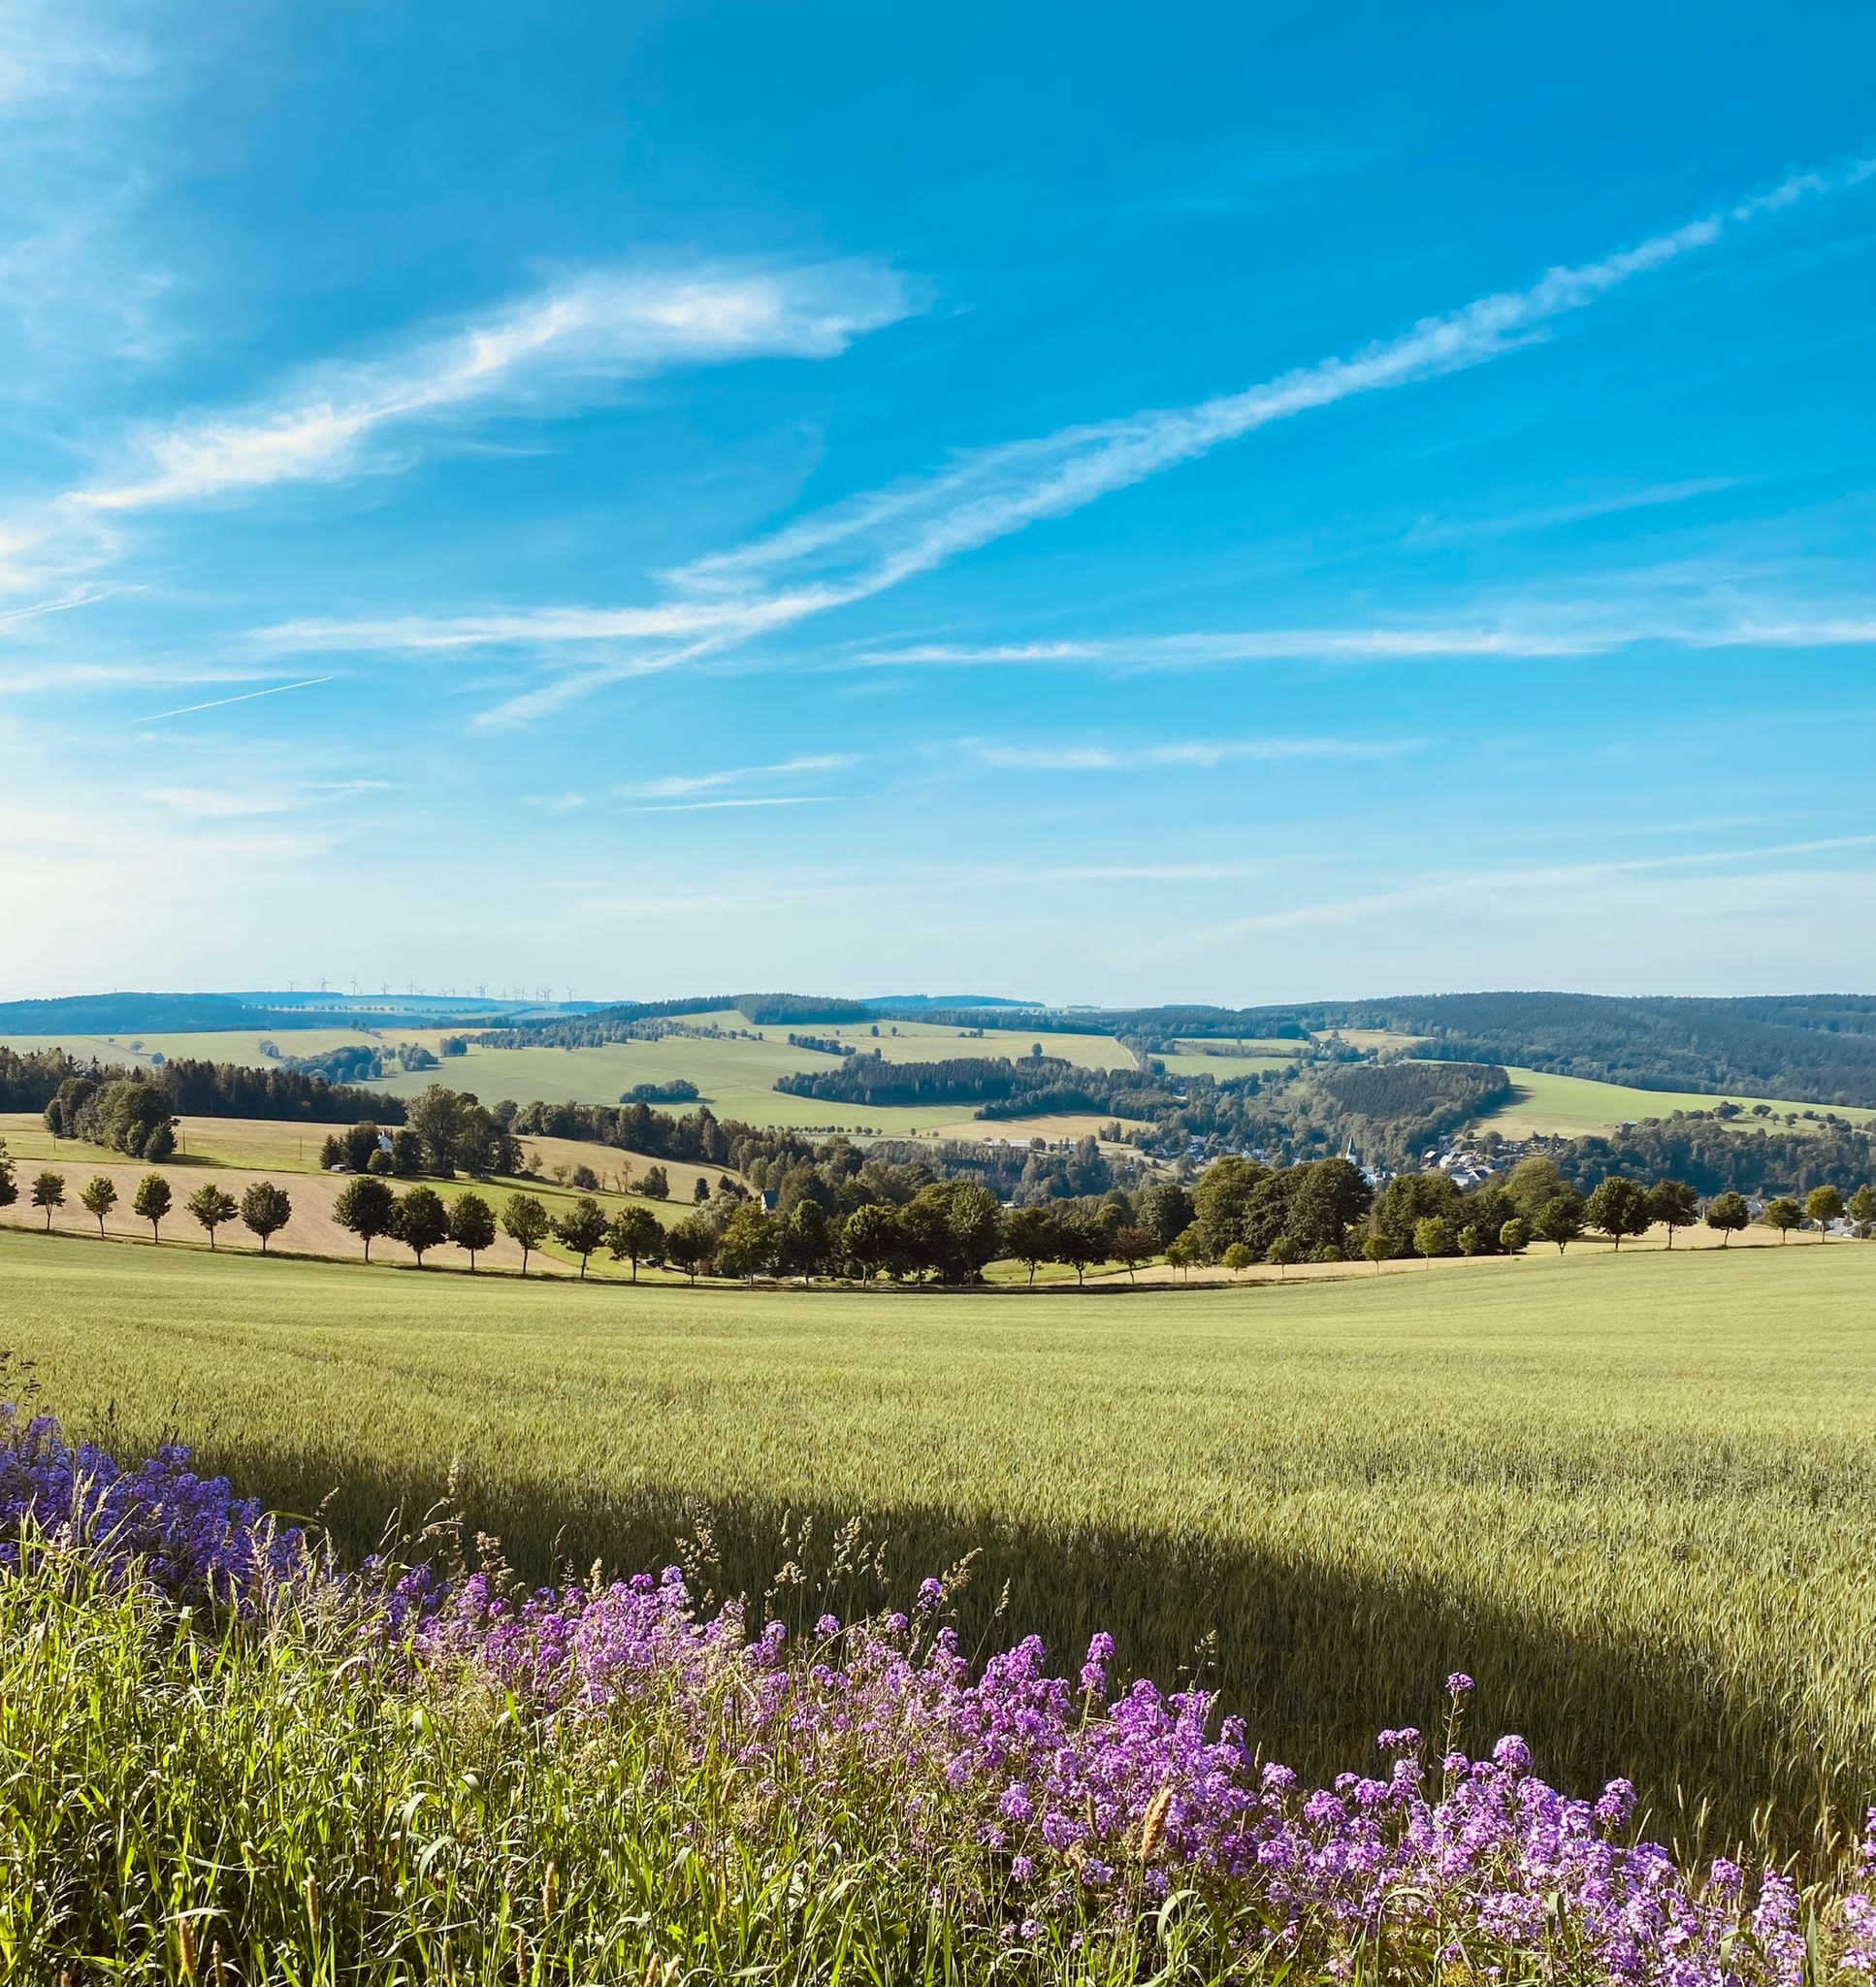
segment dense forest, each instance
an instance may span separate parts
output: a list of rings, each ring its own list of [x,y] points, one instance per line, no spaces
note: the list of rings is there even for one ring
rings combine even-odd
[[[1876,1105],[1876,995],[1827,994],[1714,999],[1660,996],[1619,997],[1552,993],[1483,993],[1410,996],[1233,1009],[1196,1006],[1023,1013],[1022,1026],[1040,1033],[1103,1029],[1151,1053],[1176,1039],[1306,1039],[1310,1032],[1345,1028],[1380,1029],[1424,1038],[1412,1053],[1440,1060],[1519,1065],[1655,1091],[1730,1091],[1837,1105]],[[963,1009],[924,1017],[963,1026],[994,1019],[994,1014]]]
[[[1566,1179],[1584,1189],[1612,1171],[1646,1178],[1669,1176],[1686,1181],[1704,1196],[1731,1189],[1750,1194],[1804,1194],[1817,1186],[1834,1185],[1847,1191],[1876,1176],[1876,1135],[1836,1123],[1811,1133],[1742,1130],[1711,1119],[1689,1117],[1646,1123],[1619,1134],[1544,1142],[1544,1149]]]
[[[43,1111],[70,1079],[82,1078],[100,1086],[122,1082],[139,1082],[163,1093],[174,1115],[260,1118],[336,1124],[369,1116],[393,1124],[403,1123],[405,1109],[396,1098],[329,1083],[325,1078],[284,1066],[254,1067],[179,1058],[157,1069],[77,1060],[57,1050],[40,1050],[25,1056],[0,1045],[0,1111]]]
[[[1513,1086],[1505,1069],[1498,1065],[1450,1062],[1397,1061],[1332,1066],[1313,1073],[1309,1086],[1347,1116],[1375,1122],[1415,1126],[1426,1140],[1446,1137],[1475,1118],[1513,1099]]]
[[[1477,994],[1389,1000],[1320,1012],[1319,1026],[1387,1027],[1430,1038],[1415,1053],[1454,1060],[1501,1061],[1655,1091],[1733,1091],[1827,1104],[1876,1105],[1876,996],[1811,996],[1778,999],[1616,998],[1562,994]]]
[[[1069,1076],[1100,1078],[1098,1072],[1075,1070],[1058,1059],[956,1058],[929,1060],[888,1061],[878,1050],[849,1055],[838,1068],[787,1074],[775,1080],[775,1090],[803,1097],[869,1105],[978,1104],[1010,1098],[1046,1089]]]
[[[1032,1054],[1020,1059],[974,1057],[919,1061],[892,1061],[876,1051],[850,1055],[838,1069],[795,1073],[776,1079],[774,1089],[791,1094],[871,1106],[946,1105],[975,1106],[978,1118],[994,1120],[1065,1113],[1103,1113],[1124,1118],[1148,1119],[1177,1102],[1171,1088],[1134,1069],[1097,1070]]]

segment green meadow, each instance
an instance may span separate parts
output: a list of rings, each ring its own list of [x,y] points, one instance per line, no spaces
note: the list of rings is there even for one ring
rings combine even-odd
[[[720,1590],[760,1589],[786,1558],[816,1579],[837,1526],[857,1515],[881,1547],[885,1587],[825,1596],[847,1612],[974,1551],[972,1631],[993,1639],[1037,1629],[1068,1659],[1095,1627],[1113,1630],[1128,1666],[1215,1680],[1274,1753],[1324,1771],[1357,1760],[1376,1723],[1429,1719],[1449,1669],[1476,1676],[1480,1724],[1522,1731],[1568,1784],[1628,1773],[1680,1840],[1756,1826],[1800,1842],[1824,1808],[1850,1816],[1876,1780],[1876,1706],[1865,1685],[1876,1606],[1876,1248],[1862,1244],[1510,1259],[1328,1284],[959,1294],[587,1287],[227,1256],[0,1231],[0,1343],[30,1361],[41,1404],[130,1454],[173,1432],[282,1511],[328,1510],[345,1549],[367,1548],[394,1509],[423,1512],[460,1457],[467,1509],[532,1574],[553,1564],[663,1565],[707,1510]]]
[[[1513,1099],[1480,1122],[1507,1136],[1518,1137],[1540,1133],[1575,1137],[1609,1131],[1626,1123],[1669,1116],[1674,1110],[1706,1112],[1729,1100],[1749,1114],[1762,1104],[1774,1116],[1779,1130],[1801,1130],[1816,1124],[1827,1108],[1856,1124],[1867,1124],[1876,1115],[1870,1109],[1827,1107],[1799,1100],[1764,1098],[1745,1093],[1711,1093],[1653,1091],[1517,1067],[1506,1069],[1517,1091]],[[1796,1116],[1795,1126],[1782,1124],[1786,1113]],[[1740,1127],[1749,1130],[1758,1120],[1747,1117]]]

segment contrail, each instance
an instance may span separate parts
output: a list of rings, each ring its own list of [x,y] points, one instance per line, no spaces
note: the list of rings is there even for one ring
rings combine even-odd
[[[303,688],[315,687],[336,680],[333,675],[278,685],[227,698],[203,702],[139,718],[132,722],[152,723],[175,717],[195,713]]]

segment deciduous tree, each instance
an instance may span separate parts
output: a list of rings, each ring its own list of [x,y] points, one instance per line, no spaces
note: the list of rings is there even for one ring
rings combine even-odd
[[[376,1172],[366,1172],[350,1180],[336,1200],[333,1212],[335,1222],[360,1238],[363,1244],[365,1261],[370,1262],[372,1242],[392,1229],[397,1210],[396,1194]]]
[[[544,1204],[534,1194],[516,1193],[508,1196],[501,1213],[501,1226],[522,1251],[521,1275],[526,1278],[529,1256],[551,1232],[552,1221]]]
[[[1182,1231],[1166,1249],[1167,1263],[1180,1269],[1183,1280],[1189,1282],[1190,1267],[1210,1261],[1210,1255],[1200,1232],[1195,1224]]]
[[[106,1216],[114,1208],[118,1198],[118,1189],[110,1176],[96,1175],[87,1182],[81,1194],[81,1205],[97,1220],[100,1237],[104,1239]]]
[[[496,1240],[497,1226],[494,1213],[488,1202],[479,1194],[469,1192],[459,1195],[450,1205],[448,1215],[448,1240],[465,1251],[469,1254],[470,1273],[475,1274],[475,1255],[491,1247]]]
[[[172,1186],[163,1174],[152,1172],[145,1177],[136,1190],[132,1203],[133,1213],[151,1223],[154,1242],[160,1243],[160,1223],[170,1213],[173,1203]]]
[[[1648,1211],[1653,1222],[1663,1224],[1667,1229],[1667,1247],[1671,1251],[1675,1230],[1696,1224],[1699,1218],[1698,1195],[1689,1183],[1663,1178],[1649,1190]]]
[[[904,1244],[903,1231],[897,1210],[881,1202],[868,1202],[852,1211],[842,1229],[842,1249],[865,1281],[872,1281],[884,1269],[890,1268],[902,1258]]]
[[[1819,1241],[1827,1240],[1829,1223],[1841,1218],[1845,1211],[1845,1200],[1836,1186],[1827,1184],[1811,1189],[1805,1202],[1805,1215],[1819,1225]]]
[[[755,1201],[738,1206],[724,1226],[715,1251],[720,1271],[726,1276],[752,1280],[773,1267],[778,1238],[775,1221]]]
[[[646,1208],[629,1208],[620,1211],[607,1226],[606,1245],[614,1260],[630,1259],[631,1266],[631,1281],[635,1283],[640,1262],[656,1255],[663,1245],[663,1231],[656,1217]]]
[[[1804,1216],[1796,1200],[1789,1196],[1780,1196],[1769,1203],[1764,1212],[1763,1219],[1766,1224],[1779,1233],[1781,1244],[1788,1242],[1790,1233],[1801,1224]]]
[[[1157,1249],[1164,1250],[1190,1225],[1194,1218],[1193,1198],[1184,1187],[1175,1182],[1162,1182],[1147,1189],[1140,1199],[1140,1224],[1152,1233]]]
[[[1276,1238],[1266,1252],[1266,1260],[1277,1265],[1279,1271],[1279,1281],[1285,1280],[1288,1266],[1296,1260],[1300,1253],[1298,1244],[1291,1236],[1284,1234]]]
[[[42,1171],[35,1179],[31,1191],[31,1205],[46,1212],[46,1230],[49,1232],[53,1211],[63,1206],[65,1199],[65,1177],[53,1171]]]
[[[1131,1282],[1137,1282],[1137,1267],[1158,1253],[1155,1237],[1151,1231],[1141,1225],[1124,1222],[1113,1231],[1110,1243],[1114,1257],[1126,1267]]]
[[[1042,1263],[1055,1259],[1055,1218],[1049,1206],[1038,1204],[1012,1210],[1004,1217],[1002,1246],[1010,1257],[1025,1265],[1028,1273],[1028,1286],[1033,1287],[1036,1271]]]
[[[1564,1189],[1564,1183],[1554,1161],[1540,1155],[1533,1155],[1520,1159],[1512,1168],[1505,1182],[1506,1189],[1516,1204],[1518,1214],[1535,1225],[1543,1209]]]
[[[796,1201],[782,1222],[778,1261],[779,1267],[807,1281],[826,1268],[831,1250],[831,1236],[825,1212],[816,1199],[805,1197]]]
[[[1718,1194],[1708,1203],[1704,1217],[1706,1225],[1723,1233],[1723,1249],[1729,1247],[1731,1233],[1743,1231],[1751,1220],[1750,1209],[1745,1197],[1737,1191],[1730,1190]]]
[[[1609,1237],[1618,1253],[1624,1237],[1644,1234],[1651,1222],[1650,1193],[1636,1183],[1618,1175],[1610,1175],[1599,1183],[1587,1201],[1586,1216],[1589,1226]]]
[[[409,1189],[399,1198],[391,1230],[415,1255],[418,1268],[422,1268],[424,1254],[447,1240],[449,1232],[449,1209],[439,1194],[426,1185]]]
[[[217,1248],[217,1227],[239,1219],[239,1207],[232,1194],[212,1184],[205,1184],[193,1193],[185,1204],[186,1210],[208,1233],[212,1253]]]
[[[1064,1215],[1058,1222],[1054,1259],[1075,1269],[1078,1287],[1082,1286],[1088,1266],[1107,1260],[1110,1244],[1108,1232],[1100,1222],[1079,1211]]]
[[[1195,1222],[1213,1258],[1236,1241],[1243,1240],[1250,1201],[1257,1189],[1269,1176],[1269,1170],[1256,1160],[1232,1156],[1215,1161],[1203,1175],[1193,1196]]]
[[[717,1233],[705,1219],[693,1215],[678,1222],[668,1230],[665,1241],[667,1259],[687,1274],[694,1287],[700,1270],[709,1263],[716,1251]]]
[[[1533,1223],[1533,1230],[1538,1238],[1555,1244],[1562,1255],[1569,1243],[1580,1238],[1587,1223],[1587,1207],[1581,1194],[1574,1189],[1566,1187],[1544,1203]]]
[[[1423,1218],[1416,1222],[1413,1232],[1414,1251],[1430,1263],[1434,1257],[1452,1254],[1456,1246],[1451,1222],[1443,1216],[1436,1215]]]
[[[1530,1224],[1521,1217],[1512,1217],[1504,1222],[1499,1232],[1500,1243],[1504,1252],[1514,1255],[1521,1254],[1528,1246],[1531,1238]]]
[[[261,1253],[266,1254],[270,1237],[287,1224],[292,1213],[290,1198],[286,1191],[271,1181],[258,1181],[251,1184],[243,1194],[240,1208],[241,1222],[260,1238]]]
[[[580,1280],[585,1281],[591,1254],[604,1243],[607,1227],[607,1217],[599,1203],[588,1195],[582,1195],[574,1201],[555,1222],[554,1233],[563,1246],[578,1257]]]

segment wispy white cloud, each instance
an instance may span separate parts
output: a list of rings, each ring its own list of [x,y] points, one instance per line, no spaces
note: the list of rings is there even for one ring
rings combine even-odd
[[[1742,647],[1827,648],[1876,645],[1876,606],[1820,612],[1795,603],[1742,600],[1721,593],[1704,601],[1666,600],[1655,606],[1633,601],[1522,603],[1492,622],[1470,625],[1434,621],[1344,628],[1305,627],[1184,633],[1010,643],[928,643],[862,651],[835,662],[833,668],[1004,667],[1008,668],[1098,666],[1124,668],[1185,668],[1250,661],[1348,662],[1427,659],[1531,659],[1590,657],[1648,642],[1701,650]]]
[[[194,411],[136,430],[103,452],[91,478],[0,522],[0,593],[76,584],[122,556],[122,527],[139,513],[250,496],[272,487],[386,472],[408,466],[445,431],[454,440],[478,419],[559,413],[658,372],[771,357],[827,358],[913,309],[908,286],[894,271],[874,262],[850,261],[796,267],[603,268],[574,272],[468,323],[421,329],[376,358],[313,366],[243,407]],[[633,635],[683,636],[688,617],[667,612],[630,623]],[[558,638],[587,638],[600,631],[573,621]],[[332,645],[301,642],[290,628],[275,632],[277,647]],[[394,627],[361,646],[403,645]],[[505,632],[496,625],[473,632],[476,641],[500,641]],[[691,618],[714,631],[725,617],[710,611]],[[752,633],[764,623],[756,612],[744,617]]]
[[[1427,544],[1460,542],[1547,530],[1637,510],[1670,506],[1731,490],[1761,479],[1750,474],[1694,478],[1586,498],[1576,502],[1490,516],[1468,518],[1429,518],[1419,521],[1407,535],[1407,542]]]
[[[773,764],[719,769],[701,773],[667,775],[645,781],[622,785],[614,790],[621,798],[670,798],[711,792],[758,780],[840,769],[857,764],[856,755],[807,755]]]
[[[0,668],[0,698],[58,692],[104,690],[140,686],[167,686],[250,683],[276,672],[277,664],[251,665],[200,663],[156,656],[120,662],[94,663],[56,659]]]
[[[0,14],[0,111],[16,118],[54,112],[76,101],[88,103],[100,87],[139,78],[149,68],[149,49],[146,38],[122,28],[96,8],[54,0],[11,0]]]
[[[760,809],[829,804],[836,797],[825,795],[805,796],[773,796],[723,798],[709,799],[635,805],[623,810],[634,814],[669,814],[725,810]]]
[[[1016,745],[974,739],[961,741],[964,753],[985,766],[1008,770],[1091,772],[1207,768],[1237,763],[1333,759],[1375,760],[1398,757],[1423,748],[1424,740],[1409,738],[1375,740],[1328,737],[1268,737],[1247,739],[1189,740],[1124,746],[1057,743]]]
[[[1858,834],[1738,849],[1704,851],[1646,858],[1523,866],[1508,865],[1464,873],[1449,872],[1422,878],[1395,887],[1329,900],[1310,901],[1232,920],[1199,935],[1213,936],[1351,924],[1374,917],[1506,894],[1519,895],[1590,891],[1638,877],[1686,870],[1746,870],[1773,862],[1876,848],[1876,834]]]
[[[534,410],[615,382],[673,368],[769,356],[832,357],[861,335],[906,314],[907,288],[894,273],[873,263],[844,263],[790,270],[592,271],[568,277],[466,326],[420,335],[402,351],[377,361],[317,368],[260,403],[237,409],[185,417],[130,438],[114,472],[71,494],[66,502],[89,510],[121,511],[196,502],[261,486],[341,475],[381,465],[369,446],[382,432],[413,430],[471,411]]]
[[[145,798],[194,820],[234,820],[297,813],[338,800],[386,790],[386,782],[364,779],[323,783],[282,782],[267,786],[243,787],[161,786],[146,790]]]
[[[1177,408],[1153,410],[964,454],[935,474],[908,479],[825,509],[740,548],[698,559],[669,574],[663,600],[624,608],[558,607],[499,614],[297,624],[272,633],[292,646],[416,651],[436,647],[506,645],[542,653],[566,644],[608,643],[616,652],[597,664],[577,666],[484,713],[492,723],[526,722],[607,683],[680,665],[878,593],[1040,521],[1059,517],[1276,422],[1348,400],[1486,364],[1546,335],[1556,321],[1719,242],[1727,229],[1859,182],[1869,170],[1860,164],[1842,173],[1797,175],[1777,189],[1657,236],[1597,262],[1553,269],[1527,289],[1491,295],[1348,356],[1328,359],[1245,390]]]

